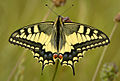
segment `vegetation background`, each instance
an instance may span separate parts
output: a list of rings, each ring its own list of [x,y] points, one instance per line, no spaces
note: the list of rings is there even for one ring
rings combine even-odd
[[[50,12],[49,14],[49,9],[45,6],[44,6],[47,2],[51,7],[52,3],[50,0],[0,0],[0,81],[51,81],[54,73],[55,67],[56,66],[49,66],[44,69],[43,76],[41,76],[41,64],[36,62],[38,61],[34,59],[32,54],[30,50],[24,51],[25,49],[18,46],[11,45],[8,41],[9,38],[12,32],[26,25],[35,23],[43,21],[43,19],[49,21],[55,21],[55,20],[57,16],[54,13]],[[64,17],[69,16],[72,21],[77,22],[84,23],[95,27],[101,30],[107,34],[109,37],[115,24],[113,20],[117,13],[120,12],[120,0],[67,0],[66,4],[64,6],[57,8],[53,8],[56,13],[60,14],[73,4],[76,5],[70,9],[64,14],[63,15]],[[79,62],[75,64],[75,68],[76,74],[75,76],[72,75],[72,71],[71,68],[67,67],[63,67],[59,65],[59,66],[55,79],[55,81],[92,81],[93,76],[95,72],[104,47],[103,47],[87,51],[84,57]],[[101,81],[100,76],[100,72],[104,63],[115,63],[120,71],[120,24],[116,25],[118,26],[113,35],[111,41],[105,54],[96,77],[95,81]],[[118,75],[114,81],[120,81],[120,75]]]

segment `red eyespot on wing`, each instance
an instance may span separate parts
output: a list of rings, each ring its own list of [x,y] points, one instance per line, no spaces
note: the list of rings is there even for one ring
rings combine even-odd
[[[54,54],[53,57],[55,60],[58,56],[58,54]]]
[[[59,58],[62,59],[63,58],[62,54],[59,54]]]

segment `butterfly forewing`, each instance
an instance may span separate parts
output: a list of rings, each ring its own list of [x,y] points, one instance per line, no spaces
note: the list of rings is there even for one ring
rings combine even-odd
[[[55,23],[51,22],[40,22],[42,23],[38,23],[31,25],[26,26],[18,30],[13,33],[12,34],[9,39],[9,42],[16,45],[20,45],[19,46],[27,48],[33,51],[34,53],[34,57],[36,57],[40,63],[41,61],[43,65],[51,63],[54,64],[53,56],[52,49],[53,51],[52,46],[50,42],[51,38],[51,37],[53,30],[53,24]]]
[[[86,50],[89,49],[101,46],[106,45],[110,42],[109,39],[106,34],[105,34],[101,31],[88,25],[77,23],[64,23],[64,31],[68,31],[66,32],[65,33],[69,39],[70,40],[71,40],[71,44],[74,48],[75,49],[80,48],[85,50],[86,48]],[[66,41],[69,42],[70,42],[70,41]]]

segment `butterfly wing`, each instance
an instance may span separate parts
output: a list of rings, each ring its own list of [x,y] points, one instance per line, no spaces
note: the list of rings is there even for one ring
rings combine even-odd
[[[70,52],[65,52],[63,55],[63,60],[61,61],[61,65],[67,65],[71,66],[73,70],[73,74],[75,74],[74,67],[74,63],[77,62],[78,62],[79,58],[82,58],[83,56],[83,52],[84,52],[90,49],[106,45],[110,43],[110,41],[106,34],[105,34],[101,31],[88,25],[78,23],[70,22],[70,23],[68,22],[66,23],[64,23],[64,31],[66,39],[66,47],[64,48],[70,48],[69,51]]]
[[[52,50],[49,48],[52,48],[50,44],[51,44],[50,41],[53,30],[53,28],[54,22],[40,22],[42,23],[38,23],[31,25],[26,26],[18,30],[17,30],[13,33],[12,34],[9,39],[9,42],[15,45],[19,45],[19,46],[27,48],[34,52],[34,54],[33,54],[35,58],[37,58],[39,62],[41,62],[43,66],[42,65],[42,69],[44,69],[44,66],[48,64],[53,64],[55,63],[53,59],[53,53],[49,50]]]
[[[109,44],[110,41],[106,34],[105,34],[101,31],[90,26],[83,24],[76,23],[72,22],[67,22],[63,23],[63,30],[61,35],[65,39],[60,41],[62,42],[60,42],[62,45],[61,49],[59,53],[62,53],[63,59],[59,61],[61,61],[61,65],[69,65],[73,70],[73,74],[75,74],[74,67],[74,63],[79,61],[78,60],[78,59],[83,57],[83,52],[88,51],[86,50],[102,46]],[[31,25],[26,26],[18,30],[13,33],[12,34],[9,39],[9,42],[16,45],[27,48],[33,51],[34,53],[34,57],[38,59],[38,61],[42,63],[42,70],[43,70],[45,65],[51,64],[55,64],[55,62],[53,58],[53,55],[56,51],[56,49],[54,45],[55,39],[56,38],[55,31],[53,27],[54,27],[54,22],[40,22],[42,23],[38,23]]]

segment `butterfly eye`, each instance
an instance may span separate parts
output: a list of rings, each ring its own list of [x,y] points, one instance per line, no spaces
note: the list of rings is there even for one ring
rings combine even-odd
[[[63,58],[62,54],[59,54],[59,58],[62,59]]]
[[[53,57],[55,59],[59,56],[56,54],[54,54]]]

